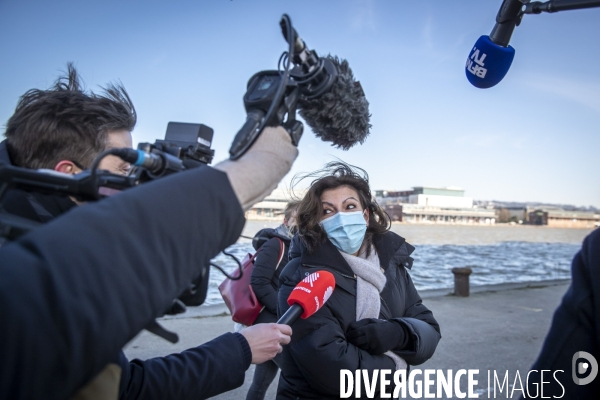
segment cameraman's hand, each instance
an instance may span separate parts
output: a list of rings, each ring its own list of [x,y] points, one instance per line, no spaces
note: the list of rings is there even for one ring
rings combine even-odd
[[[239,331],[247,340],[251,349],[252,355],[252,364],[259,364],[272,359],[282,351],[282,345],[288,344],[291,339],[292,330],[290,326],[281,324],[270,323],[268,324],[258,324]]]

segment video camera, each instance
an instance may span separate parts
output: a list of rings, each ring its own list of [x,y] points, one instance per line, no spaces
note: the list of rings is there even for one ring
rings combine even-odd
[[[109,149],[96,157],[90,169],[75,175],[66,174],[47,169],[34,170],[7,165],[0,165],[0,202],[10,188],[47,194],[69,195],[80,201],[96,201],[148,181],[177,172],[211,163],[215,152],[210,148],[214,131],[208,126],[200,124],[169,122],[164,140],[156,140],[154,144],[148,143],[140,143],[137,150],[122,148]],[[97,170],[97,166],[103,158],[111,154],[116,155],[133,164],[139,159],[144,159],[146,163],[138,162],[127,176]],[[1,222],[0,236],[13,240],[27,230],[12,230],[11,224],[5,225],[2,217]]]

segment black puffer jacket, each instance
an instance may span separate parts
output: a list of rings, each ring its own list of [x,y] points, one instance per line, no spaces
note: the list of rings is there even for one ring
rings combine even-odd
[[[287,234],[285,227],[281,226],[275,229],[269,228],[260,230],[255,236],[253,240],[253,245],[256,250],[260,249],[255,260],[251,278],[251,286],[257,298],[264,307],[254,324],[277,322],[277,293],[279,285],[279,276],[282,269],[288,262],[288,254],[290,243],[290,238]],[[280,262],[281,241],[284,245],[283,255]]]
[[[278,389],[278,399],[317,398],[340,398],[340,369],[354,370],[361,369],[369,370],[369,376],[375,368],[395,370],[395,363],[387,355],[372,355],[345,340],[349,325],[356,320],[356,278],[350,267],[337,249],[328,241],[310,255],[299,240],[294,239],[291,254],[297,255],[300,247],[300,256],[291,260],[280,275],[281,284],[278,298],[279,314],[283,314],[289,307],[286,301],[294,286],[308,274],[323,269],[332,272],[336,280],[336,288],[323,308],[306,320],[300,319],[294,323],[291,344],[284,347],[282,371]],[[415,249],[401,237],[391,232],[374,237],[374,244],[387,280],[381,295],[380,319],[396,319],[409,334],[408,347],[396,352],[410,365],[420,365],[432,356],[441,337],[439,327],[430,310],[424,306],[407,271],[412,267],[411,253]]]

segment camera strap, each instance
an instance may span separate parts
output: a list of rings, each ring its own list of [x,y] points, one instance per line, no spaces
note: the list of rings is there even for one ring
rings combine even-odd
[[[177,343],[179,339],[177,334],[168,330],[161,325],[155,320],[145,327],[146,330],[172,343]]]

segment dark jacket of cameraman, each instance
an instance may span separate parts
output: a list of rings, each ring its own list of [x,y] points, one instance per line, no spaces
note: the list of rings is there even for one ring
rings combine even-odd
[[[340,369],[358,370],[397,369],[394,361],[386,355],[374,355],[351,344],[346,338],[350,324],[356,321],[357,282],[356,276],[337,248],[328,240],[312,253],[308,253],[297,236],[292,239],[291,259],[280,275],[281,284],[278,298],[279,314],[283,314],[288,308],[287,299],[297,283],[311,273],[321,270],[326,270],[334,274],[336,287],[326,304],[309,318],[297,320],[293,325],[294,333],[290,344],[284,347],[277,399],[337,399],[340,395]],[[411,253],[415,248],[391,231],[381,235],[377,235],[372,239],[387,281],[381,294],[380,319],[398,321],[403,327],[407,338],[404,347],[392,350],[410,365],[420,365],[432,356],[440,339],[440,328],[432,313],[422,302],[407,271],[412,265]],[[362,394],[367,396],[363,386]],[[378,391],[374,398],[380,398]]]
[[[582,248],[574,257],[571,268],[572,278],[571,284],[554,314],[553,320],[539,357],[533,365],[527,381],[528,385],[525,398],[540,398],[541,383],[543,379],[543,395],[548,398],[583,399],[598,398],[600,391],[600,373],[599,369],[600,357],[600,230],[598,228],[585,238]],[[588,363],[588,368],[578,372],[578,365]],[[579,379],[577,384],[573,378]],[[546,371],[544,377],[542,370]]]
[[[69,218],[57,218],[0,249],[0,319],[10,328],[0,329],[0,399],[64,399],[86,384],[109,363],[118,363],[121,369],[120,398],[168,399],[199,399],[213,396],[241,385],[251,361],[251,349],[241,334],[225,334],[201,346],[166,357],[128,362],[121,350],[122,344],[130,340],[179,293],[193,274],[190,269],[207,264],[219,251],[237,240],[244,224],[243,212],[225,173],[204,166],[149,183],[104,200],[94,205],[77,207],[69,212]],[[90,221],[119,220],[119,227],[101,223],[90,226]],[[72,258],[89,260],[95,265],[73,265]],[[176,246],[193,238],[203,238],[193,246]],[[74,246],[65,251],[62,236],[67,235]],[[127,229],[127,235],[114,235],[114,229]],[[139,298],[153,298],[152,302],[140,303]],[[67,321],[59,315],[73,315]],[[4,163],[11,162],[4,152]],[[101,335],[105,340],[94,340]],[[166,192],[169,196],[156,196]]]

